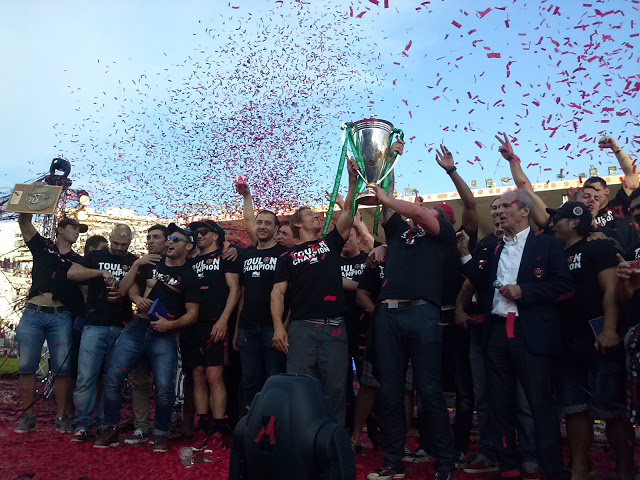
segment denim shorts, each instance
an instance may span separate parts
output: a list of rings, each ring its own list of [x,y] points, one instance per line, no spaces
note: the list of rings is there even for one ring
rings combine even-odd
[[[626,375],[625,354],[623,349],[611,354],[604,355],[594,349],[594,340],[573,339],[566,342],[565,351],[557,367],[557,399],[561,412],[565,414],[572,414],[590,412],[597,418],[604,419],[620,418],[626,414]]]
[[[45,340],[47,341],[50,357],[51,370],[54,375],[67,376],[71,374],[72,366],[71,356],[72,342],[72,314],[68,311],[53,313],[46,313],[26,308],[16,331],[16,338],[18,342],[19,362],[19,374],[36,374],[41,360],[42,347]]]

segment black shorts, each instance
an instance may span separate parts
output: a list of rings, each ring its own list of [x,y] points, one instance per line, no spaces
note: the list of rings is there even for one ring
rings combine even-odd
[[[229,350],[228,337],[228,331],[223,340],[219,342],[211,342],[210,337],[213,323],[205,322],[199,322],[194,325],[183,330],[180,336],[180,346],[182,358],[182,366],[183,370],[192,369],[199,366],[224,366],[228,365]]]

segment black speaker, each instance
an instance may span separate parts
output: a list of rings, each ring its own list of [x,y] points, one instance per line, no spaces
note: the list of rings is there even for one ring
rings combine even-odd
[[[355,461],[351,450],[349,434],[345,428],[337,424],[332,406],[325,394],[319,379],[306,375],[281,374],[269,377],[262,390],[254,399],[248,414],[239,421],[235,429],[230,460],[229,480],[356,480]]]

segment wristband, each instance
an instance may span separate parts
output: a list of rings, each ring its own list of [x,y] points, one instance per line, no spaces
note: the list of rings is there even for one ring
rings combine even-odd
[[[458,169],[456,168],[458,167],[454,166],[453,167],[447,170],[446,171],[447,174],[450,175]]]
[[[614,153],[616,155],[623,149],[619,148],[617,149],[619,150],[615,150]]]

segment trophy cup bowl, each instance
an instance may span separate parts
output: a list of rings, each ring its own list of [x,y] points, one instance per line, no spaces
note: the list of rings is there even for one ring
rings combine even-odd
[[[391,137],[394,132],[394,127],[389,121],[373,118],[356,121],[351,127],[355,141],[355,145],[364,163],[365,171],[359,173],[366,184],[366,189],[358,194],[356,202],[360,205],[379,205],[375,192],[371,187],[381,184],[385,177],[390,174],[395,164],[393,156],[389,154],[391,143]]]

